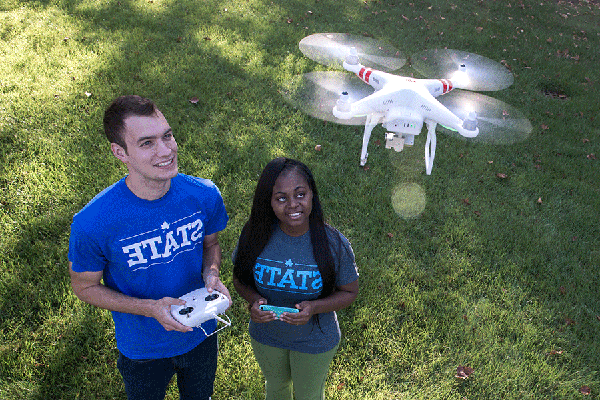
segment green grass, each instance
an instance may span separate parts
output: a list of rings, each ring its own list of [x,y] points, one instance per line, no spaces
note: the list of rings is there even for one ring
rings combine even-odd
[[[223,279],[231,286],[231,250],[248,215],[256,178],[270,158],[284,155],[304,160],[315,172],[328,220],[351,239],[361,274],[361,293],[354,305],[339,314],[344,337],[327,383],[327,399],[600,399],[600,277],[600,195],[600,119],[598,103],[600,96],[600,7],[597,1],[522,0],[518,1],[340,1],[93,0],[3,0],[0,8],[0,399],[124,399],[110,314],[83,304],[73,296],[66,268],[70,218],[95,195],[126,172],[112,156],[100,130],[104,107],[117,95],[135,93],[155,99],[173,127],[180,145],[180,171],[212,179],[220,186],[231,220],[220,239],[224,250]],[[521,109],[535,128],[526,142],[507,146],[485,146],[440,135],[433,174],[426,177],[423,156],[424,135],[418,136],[414,148],[396,154],[384,149],[381,127],[373,132],[367,171],[358,167],[362,128],[323,123],[287,106],[279,91],[294,75],[324,68],[303,57],[296,45],[306,35],[318,32],[344,32],[373,35],[408,53],[440,46],[473,52],[510,65],[516,84],[502,91],[488,94]],[[262,399],[263,381],[249,345],[244,306],[238,297],[230,313],[235,325],[221,335],[221,353],[214,399]],[[406,219],[397,214],[399,193],[425,205],[421,214]],[[457,366],[469,366],[475,371],[466,381],[455,378]],[[579,391],[584,385],[592,390],[588,397]],[[167,398],[178,398],[173,385]]]

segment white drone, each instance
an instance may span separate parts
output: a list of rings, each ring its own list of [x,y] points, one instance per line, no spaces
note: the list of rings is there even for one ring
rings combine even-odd
[[[380,70],[393,71],[405,65],[407,61],[396,49],[370,38],[338,33],[318,33],[306,37],[299,42],[300,51],[309,58],[327,66],[340,67],[355,74],[351,76],[344,72],[320,71],[304,74],[299,85],[286,92],[288,101],[308,114],[321,119],[347,125],[365,125],[360,162],[361,167],[366,164],[368,143],[373,129],[379,122],[386,130],[386,147],[398,151],[414,143],[414,137],[421,132],[424,123],[428,126],[425,148],[426,174],[431,174],[436,146],[436,129],[438,125],[444,132],[480,142],[509,144],[525,139],[532,130],[530,122],[515,108],[499,100],[469,91],[492,91],[507,88],[513,83],[513,76],[504,65],[474,54],[453,50],[433,50],[422,52],[412,58],[411,66],[425,77],[443,77],[438,79],[420,79],[395,75]]]

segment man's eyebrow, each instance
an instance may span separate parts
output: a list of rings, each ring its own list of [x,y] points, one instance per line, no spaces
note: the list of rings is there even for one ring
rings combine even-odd
[[[170,128],[166,130],[166,131],[159,135],[153,136],[146,136],[142,137],[137,140],[138,143],[141,142],[148,140],[155,139],[156,137],[163,136],[169,133],[172,133],[172,128]]]

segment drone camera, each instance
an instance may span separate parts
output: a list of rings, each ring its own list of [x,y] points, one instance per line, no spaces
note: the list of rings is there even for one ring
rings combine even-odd
[[[387,132],[386,135],[386,139],[385,148],[388,149],[393,149],[397,152],[399,152],[403,150],[404,146],[404,138],[400,135],[396,134],[392,132]]]

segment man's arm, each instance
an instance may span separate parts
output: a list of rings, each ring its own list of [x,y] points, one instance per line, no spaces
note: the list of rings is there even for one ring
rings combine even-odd
[[[115,291],[107,287],[101,283],[103,272],[75,272],[72,267],[72,263],[69,261],[69,271],[71,279],[71,284],[75,294],[80,300],[106,310],[138,315],[154,318],[168,331],[173,330],[183,332],[191,331],[193,329],[177,322],[170,314],[170,305],[182,305],[186,303],[178,299],[167,297],[158,300],[134,298]]]
[[[226,296],[229,299],[231,307],[232,301],[231,296],[228,290],[222,282],[219,277],[222,253],[218,238],[218,232],[205,236],[203,243],[203,269],[202,273],[206,288],[210,292],[217,290]]]

